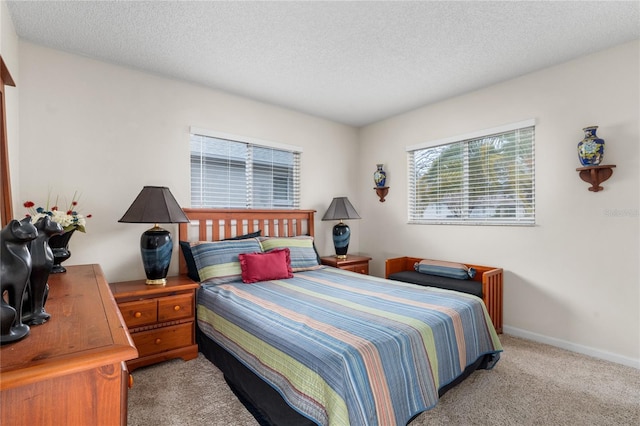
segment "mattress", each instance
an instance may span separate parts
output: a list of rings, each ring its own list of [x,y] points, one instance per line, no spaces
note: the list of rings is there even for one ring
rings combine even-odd
[[[332,268],[294,273],[294,278],[246,284],[240,282],[213,286],[203,285],[198,294],[198,326],[201,331],[277,391],[294,410],[320,425],[341,424],[380,425],[405,424],[418,413],[430,409],[437,403],[439,390],[456,380],[469,365],[488,355],[492,358],[485,368],[492,368],[498,360],[502,347],[481,299],[472,295],[396,282]]]

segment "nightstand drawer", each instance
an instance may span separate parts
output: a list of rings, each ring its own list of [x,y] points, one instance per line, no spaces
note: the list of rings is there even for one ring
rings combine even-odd
[[[171,296],[158,299],[158,321],[162,322],[184,318],[193,316],[193,293]]]
[[[193,322],[183,324],[134,333],[131,334],[140,357],[158,353],[177,348],[187,346],[192,344],[192,338]]]
[[[369,273],[368,267],[368,263],[366,264],[351,265],[340,268],[346,270],[347,270],[362,274],[368,275]]]
[[[128,328],[134,328],[157,322],[157,303],[156,299],[151,299],[149,300],[144,300],[128,302],[123,302],[119,304],[122,315]]]

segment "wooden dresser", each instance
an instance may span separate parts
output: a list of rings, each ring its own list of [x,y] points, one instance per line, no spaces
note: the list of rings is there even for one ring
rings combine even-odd
[[[52,318],[45,324],[31,327],[30,335],[19,341],[0,348],[0,400],[1,404],[0,425],[127,425],[127,393],[129,377],[125,362],[136,357],[137,352],[99,265],[68,266],[66,273],[51,275],[49,279],[50,292],[45,308]]]
[[[168,277],[166,285],[146,285],[144,279],[131,281],[110,283],[111,289],[139,353],[139,357],[126,363],[130,370],[175,358],[190,360],[198,357],[198,347],[195,341],[195,291],[200,285],[184,275]]]

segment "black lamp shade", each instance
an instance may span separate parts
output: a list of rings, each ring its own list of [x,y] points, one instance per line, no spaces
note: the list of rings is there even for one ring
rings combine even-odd
[[[125,223],[151,223],[155,224],[166,223],[174,223],[189,222],[189,220],[167,187],[149,186],[145,186],[124,215],[119,221]]]
[[[357,219],[361,219],[357,212],[353,206],[349,201],[347,197],[337,197],[332,200],[330,205],[322,219],[323,221],[328,220],[336,220]]]
[[[142,259],[148,284],[165,284],[172,254],[173,245],[170,232],[158,226],[159,223],[173,223],[190,222],[167,187],[145,186],[119,222],[130,223],[152,223],[156,225],[142,234],[140,241]]]
[[[341,258],[346,258],[351,234],[349,226],[341,221],[343,220],[354,219],[360,219],[360,217],[355,209],[349,201],[347,197],[335,197],[332,201],[322,220],[340,220],[340,222],[333,227],[333,240],[336,257]]]

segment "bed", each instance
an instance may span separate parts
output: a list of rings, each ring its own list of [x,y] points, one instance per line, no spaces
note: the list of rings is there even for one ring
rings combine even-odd
[[[314,229],[314,210],[246,210],[184,209],[192,223],[180,224],[181,258],[179,271],[201,282],[197,297],[197,335],[199,350],[223,372],[228,384],[261,424],[284,425],[405,425],[420,413],[434,407],[441,395],[477,369],[491,369],[499,359],[502,347],[482,300],[475,296],[452,291],[426,288],[320,265],[313,241]]]

